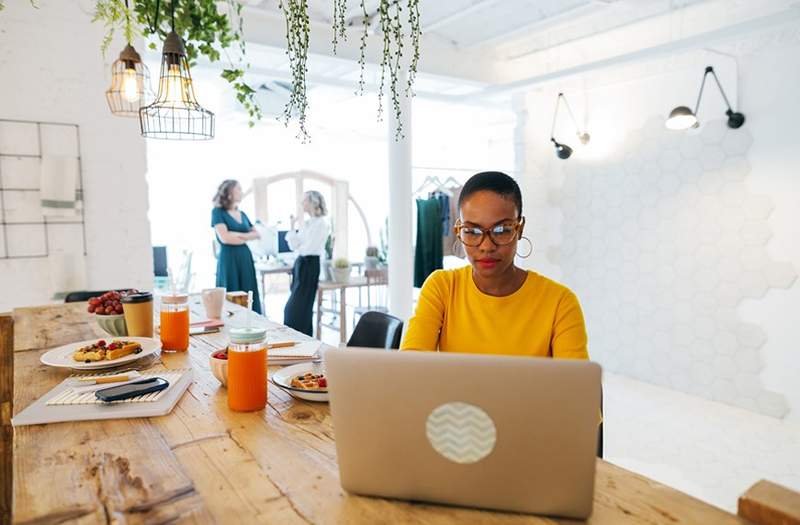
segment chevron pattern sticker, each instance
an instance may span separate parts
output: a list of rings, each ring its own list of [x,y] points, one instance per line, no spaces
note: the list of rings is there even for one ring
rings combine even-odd
[[[470,404],[459,402],[451,402],[439,406],[433,410],[427,418],[426,427],[426,435],[433,448],[442,456],[451,461],[462,464],[468,464],[477,462],[489,455],[494,448],[496,441],[496,428],[492,419],[485,411],[478,407]]]

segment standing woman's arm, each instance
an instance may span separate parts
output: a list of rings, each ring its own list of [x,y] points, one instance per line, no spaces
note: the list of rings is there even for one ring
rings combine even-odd
[[[230,232],[224,220],[223,213],[227,213],[222,208],[216,207],[212,211],[212,217],[211,224],[215,231],[220,242],[227,245],[240,245],[245,243],[245,240],[241,238],[240,234],[234,232]]]

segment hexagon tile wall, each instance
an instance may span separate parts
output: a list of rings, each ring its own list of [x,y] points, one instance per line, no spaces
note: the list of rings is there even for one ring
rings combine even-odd
[[[798,277],[791,263],[772,261],[765,248],[772,232],[767,220],[774,206],[770,198],[749,192],[745,183],[751,171],[746,156],[753,139],[747,127],[730,131],[722,120],[708,122],[699,133],[677,133],[665,129],[662,118],[651,118],[640,131],[631,133],[625,142],[625,156],[605,164],[581,163],[574,156],[564,168],[564,185],[550,200],[563,211],[562,243],[549,254],[563,270],[563,281],[574,289],[583,304],[589,333],[590,353],[609,370],[781,418],[788,409],[783,395],[766,390],[759,379],[763,365],[760,350],[767,338],[761,327],[741,321],[736,309],[741,299],[763,297],[770,288],[789,288]]]

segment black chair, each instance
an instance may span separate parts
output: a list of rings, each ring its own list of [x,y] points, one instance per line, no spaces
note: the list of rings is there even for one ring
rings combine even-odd
[[[598,430],[598,440],[597,457],[603,459],[603,423],[601,420]],[[600,404],[600,414],[603,418],[603,393],[601,387]]]
[[[88,300],[93,297],[98,297],[102,295],[109,290],[105,290],[103,291],[77,291],[69,292],[66,296],[64,300],[65,303],[80,302],[84,302]],[[121,292],[129,290],[131,288],[129,288],[115,290]]]
[[[363,314],[359,320],[347,344],[348,347],[360,347],[379,348],[388,350],[395,349],[399,349],[402,334],[403,322],[399,319],[386,313],[375,311],[368,311]]]

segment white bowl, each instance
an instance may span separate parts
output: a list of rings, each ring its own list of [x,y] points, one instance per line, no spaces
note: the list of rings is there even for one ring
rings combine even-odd
[[[211,371],[215,378],[225,387],[227,386],[228,364],[228,360],[216,358],[211,355],[209,357],[209,362]]]

